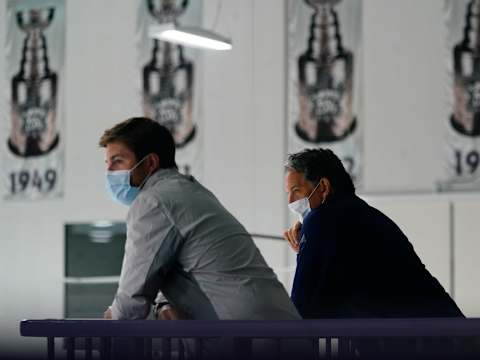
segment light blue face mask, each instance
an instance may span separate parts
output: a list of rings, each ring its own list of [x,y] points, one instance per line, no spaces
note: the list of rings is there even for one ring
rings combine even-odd
[[[149,155],[147,155],[129,170],[114,170],[106,172],[106,184],[107,192],[111,195],[112,199],[118,202],[127,206],[131,205],[139,193],[142,186],[148,178],[148,174],[139,187],[131,186],[130,184],[131,172]]]

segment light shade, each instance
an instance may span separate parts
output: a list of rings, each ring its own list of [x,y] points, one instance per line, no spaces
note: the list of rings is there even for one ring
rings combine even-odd
[[[230,40],[213,32],[198,28],[190,27],[184,27],[176,25],[172,23],[167,24],[153,25],[149,27],[149,36],[164,41],[166,41],[192,47],[216,50],[229,50],[233,48]]]

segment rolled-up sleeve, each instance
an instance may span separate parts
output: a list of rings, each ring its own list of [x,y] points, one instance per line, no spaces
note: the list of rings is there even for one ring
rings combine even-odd
[[[118,289],[111,307],[112,318],[117,320],[128,319],[142,319],[147,317],[151,306],[161,287],[162,283],[175,260],[183,239],[161,203],[153,199],[140,195],[132,206],[127,217],[127,238]]]

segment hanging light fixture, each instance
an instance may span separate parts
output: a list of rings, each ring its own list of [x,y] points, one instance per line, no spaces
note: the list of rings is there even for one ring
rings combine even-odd
[[[149,36],[160,40],[180,44],[186,46],[215,50],[232,50],[232,45],[231,40],[213,32],[200,28],[180,26],[173,23],[167,23],[149,26]]]

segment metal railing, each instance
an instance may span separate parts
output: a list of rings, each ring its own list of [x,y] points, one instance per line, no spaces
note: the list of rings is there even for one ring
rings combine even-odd
[[[47,357],[52,360],[57,356],[73,359],[79,354],[81,358],[122,359],[183,359],[187,358],[204,359],[214,358],[223,359],[279,359],[292,358],[299,360],[304,358],[317,359],[465,359],[480,359],[480,319],[441,318],[435,319],[356,319],[269,321],[237,321],[227,320],[211,321],[189,320],[165,321],[141,320],[123,321],[101,320],[23,320],[20,325],[20,335],[28,337],[43,337],[47,339]],[[55,338],[64,338],[66,351],[55,349]],[[259,341],[266,345],[267,338],[271,345],[258,352],[255,344]],[[190,345],[179,345],[174,340],[190,341]]]

